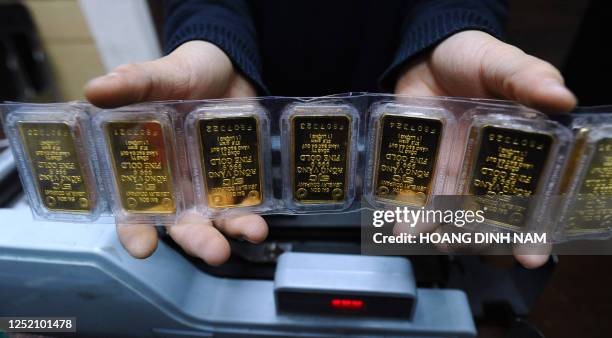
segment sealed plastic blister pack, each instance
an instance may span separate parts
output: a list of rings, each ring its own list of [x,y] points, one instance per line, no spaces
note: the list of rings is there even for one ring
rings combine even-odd
[[[403,104],[385,101],[372,105],[370,113],[367,162],[365,180],[365,195],[371,205],[380,208],[399,205],[418,208],[429,206],[433,196],[442,194],[447,176],[448,160],[456,126],[456,121],[452,113],[442,108]]]
[[[347,209],[353,202],[355,197],[355,187],[357,147],[359,132],[359,115],[355,108],[348,104],[328,102],[295,104],[286,108],[281,117],[281,133],[283,181],[283,200],[288,209],[298,212],[337,210]]]
[[[171,109],[162,105],[139,105],[132,109],[128,108],[109,111],[96,111],[93,118],[94,136],[103,171],[103,176],[111,208],[117,222],[127,224],[154,224],[165,225],[174,224],[177,212],[183,202],[178,167],[175,128]]]
[[[460,169],[456,189],[456,195],[468,195],[463,200],[466,209],[477,209],[484,210],[485,223],[493,229],[519,231],[550,231],[549,227],[554,221],[554,215],[547,208],[553,199],[571,141],[571,132],[560,124],[530,113],[514,114],[505,114],[491,110],[478,109],[464,114],[461,123],[464,129],[464,140],[459,139],[453,152]]]
[[[22,106],[14,104],[5,105],[4,125],[18,168],[24,189],[35,217],[43,219],[74,221],[95,221],[105,209],[105,203],[101,196],[101,189],[98,179],[98,171],[95,150],[89,137],[90,131],[89,117],[85,112],[85,105],[74,103],[57,105],[34,105]]]
[[[274,207],[271,184],[269,120],[268,113],[255,103],[235,104],[203,105],[190,112],[185,119],[185,127],[187,138],[187,146],[195,192],[196,207],[204,214],[211,217],[249,212],[263,213]]]
[[[471,230],[555,232],[557,240],[610,236],[612,178],[612,120],[611,115],[579,115],[573,122],[574,133],[545,115],[512,102],[455,98],[418,98],[380,94],[357,93],[320,98],[263,97],[259,98],[154,102],[107,110],[99,109],[85,103],[53,104],[44,105],[12,103],[1,105],[3,121],[32,210],[38,219],[88,222],[109,220],[124,224],[172,225],[188,210],[213,219],[248,213],[265,214],[303,214],[348,213],[366,209],[425,209],[484,210],[484,223],[469,225]]]
[[[571,126],[574,133],[575,139],[560,186],[562,200],[556,239],[560,241],[577,238],[608,238],[612,229],[612,114],[576,114]],[[602,107],[603,111],[611,111]]]

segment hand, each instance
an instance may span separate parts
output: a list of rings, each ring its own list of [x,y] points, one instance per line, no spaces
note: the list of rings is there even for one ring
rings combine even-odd
[[[202,41],[191,41],[182,45],[169,55],[153,61],[119,66],[109,74],[92,80],[85,86],[85,95],[90,102],[98,107],[110,108],[144,101],[186,99],[205,99],[256,96],[256,92],[249,82],[235,70],[230,60],[224,52],[213,44]],[[194,212],[187,212],[178,220],[176,225],[167,227],[168,234],[188,253],[199,258],[212,265],[219,265],[226,261],[231,253],[229,243],[222,234],[243,239],[255,243],[262,241],[267,237],[268,231],[267,224],[260,216],[251,214],[229,219],[211,221]],[[124,248],[134,257],[145,258],[151,255],[157,247],[157,233],[155,227],[150,225],[133,225],[117,224],[117,233]],[[180,182],[185,185],[191,182]]]
[[[560,72],[550,64],[535,57],[526,54],[518,48],[500,41],[486,33],[478,31],[464,31],[449,37],[427,54],[407,65],[396,82],[395,93],[416,96],[457,96],[514,100],[527,106],[547,112],[568,112],[576,106],[576,98],[565,86]]]
[[[564,85],[563,79],[559,71],[547,62],[526,54],[518,48],[502,42],[487,33],[476,31],[464,31],[447,38],[430,52],[406,66],[396,82],[395,93],[416,96],[454,96],[509,99],[545,112],[558,113],[570,111],[576,104],[576,98]],[[534,255],[514,254],[518,261],[526,267],[535,268],[545,263],[549,255]],[[399,229],[398,231],[415,231],[408,229]]]

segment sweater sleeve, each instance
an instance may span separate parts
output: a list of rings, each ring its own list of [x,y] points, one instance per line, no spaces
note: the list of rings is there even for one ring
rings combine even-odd
[[[261,59],[257,43],[256,32],[248,4],[243,0],[167,0],[165,8],[164,39],[164,53],[169,53],[185,42],[196,40],[201,40],[213,43],[225,52],[232,61],[234,65],[257,89],[259,93],[266,94],[267,90],[262,80],[261,71]]]
[[[392,62],[378,81],[380,86],[384,91],[392,91],[399,71],[405,63],[433,47],[453,34],[466,30],[478,30],[483,31],[501,39],[507,15],[507,5],[505,0],[419,0],[407,13],[402,25],[401,40]]]

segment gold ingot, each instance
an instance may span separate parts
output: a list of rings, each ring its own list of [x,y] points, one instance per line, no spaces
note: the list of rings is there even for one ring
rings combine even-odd
[[[52,211],[58,211],[80,213],[90,213],[95,205],[91,195],[90,185],[92,184],[84,173],[81,160],[76,148],[75,137],[69,125],[63,122],[18,122],[21,139],[23,143],[38,194],[45,208]]]
[[[436,165],[441,139],[443,124],[440,119],[430,118],[413,117],[397,114],[383,114],[379,120],[374,157],[375,161],[373,180],[374,196],[376,200],[414,206],[425,206],[431,193],[432,183],[435,177]]]
[[[208,206],[212,208],[226,208],[256,206],[263,202],[263,186],[261,173],[262,169],[262,161],[260,157],[259,120],[256,116],[242,116],[240,117],[225,117],[205,118],[198,120],[198,128],[200,140],[199,144]]]
[[[152,120],[150,121],[109,121],[104,123],[105,134],[111,157],[114,179],[122,208],[129,213],[158,214],[173,214],[176,210],[172,175],[163,127],[159,121]]]
[[[540,132],[533,132],[487,125],[470,131],[470,136],[477,144],[473,163],[470,169],[470,177],[468,183],[468,194],[475,196],[467,199],[471,205],[476,204],[478,209],[486,209],[484,214],[487,221],[496,225],[513,229],[519,229],[525,225],[525,221],[529,218],[534,196],[538,194],[540,190],[542,175],[547,166],[551,148],[554,142],[554,138],[551,134]]]
[[[592,147],[591,153],[581,172],[583,176],[579,178],[578,188],[568,212],[566,219],[566,232],[571,234],[595,232],[607,229],[612,225],[612,138],[604,138],[597,141]],[[581,173],[577,170],[579,166],[579,159],[588,148],[586,140],[590,131],[584,128],[576,132],[576,142],[569,161],[564,179],[564,191],[568,190],[569,181],[576,178]]]
[[[347,193],[349,162],[349,153],[351,138],[351,123],[352,119],[350,115],[325,115],[306,114],[302,115],[293,115],[290,120],[291,179],[292,183],[293,199],[299,203],[310,204],[341,203],[345,201]]]

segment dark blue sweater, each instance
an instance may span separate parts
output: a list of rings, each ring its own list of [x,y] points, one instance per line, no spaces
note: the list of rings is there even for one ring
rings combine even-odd
[[[318,0],[170,0],[166,6],[165,37],[165,51],[169,53],[183,43],[192,40],[204,40],[215,44],[225,51],[235,65],[257,88],[260,94],[292,96],[318,96],[350,91],[392,91],[398,70],[403,64],[456,32],[469,29],[483,30],[497,37],[501,35],[507,11],[505,1],[497,0],[381,0],[377,1],[357,0],[324,1]]]

